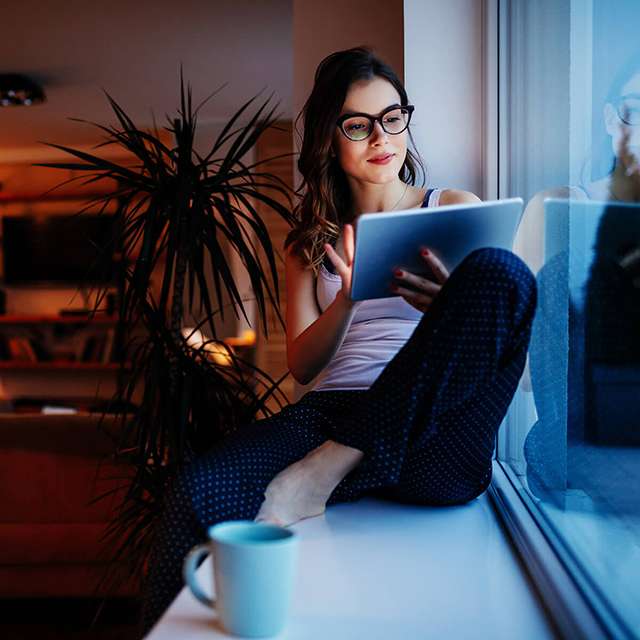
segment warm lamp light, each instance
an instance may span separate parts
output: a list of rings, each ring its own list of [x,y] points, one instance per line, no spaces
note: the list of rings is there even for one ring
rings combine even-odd
[[[213,341],[205,337],[203,333],[198,329],[186,327],[182,329],[182,334],[186,341],[188,346],[196,350],[202,349],[206,354],[207,358],[213,361],[217,364],[225,366],[231,366],[233,361],[229,353],[233,351],[233,347],[223,343]]]
[[[256,343],[256,334],[254,330],[250,329],[245,329],[239,337],[229,337],[224,339],[224,343],[235,346],[250,346]]]

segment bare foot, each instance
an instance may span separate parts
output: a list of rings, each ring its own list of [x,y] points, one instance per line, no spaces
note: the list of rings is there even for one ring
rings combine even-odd
[[[361,451],[331,441],[327,441],[300,460],[289,466],[274,477],[265,491],[265,498],[254,521],[271,522],[285,527],[303,519],[318,516],[325,512],[327,501],[335,488],[346,474],[358,464],[363,456]]]
[[[316,486],[309,471],[308,465],[303,459],[288,467],[274,477],[265,491],[265,498],[255,519],[257,521],[263,521],[272,522],[281,526],[288,526],[302,519],[320,515],[325,512],[326,502],[330,494]]]

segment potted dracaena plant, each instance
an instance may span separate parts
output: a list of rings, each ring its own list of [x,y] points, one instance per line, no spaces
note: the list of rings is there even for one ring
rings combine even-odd
[[[224,126],[206,156],[199,155],[194,147],[198,111],[220,88],[193,110],[190,85],[186,87],[180,70],[181,108],[165,130],[171,134],[174,144],[163,142],[156,126],[151,131],[139,129],[109,94],[105,93],[120,127],[95,124],[107,137],[101,145],[120,145],[135,161],[121,164],[83,151],[51,143],[44,143],[74,156],[74,161],[41,163],[37,165],[81,172],[57,187],[82,178],[85,184],[108,180],[117,187],[88,200],[82,210],[115,208],[112,244],[120,250],[120,289],[116,334],[119,338],[117,389],[106,412],[114,413],[118,436],[114,441],[114,462],[125,470],[117,509],[105,535],[116,570],[106,573],[105,582],[141,578],[167,484],[179,468],[229,433],[270,412],[266,404],[289,372],[276,381],[228,348],[226,359],[210,358],[211,346],[225,346],[217,337],[214,316],[224,317],[223,305],[215,309],[206,270],[216,284],[216,299],[221,300],[221,284],[227,290],[237,317],[237,305],[250,323],[219,239],[221,233],[246,267],[267,338],[265,290],[281,323],[276,263],[269,233],[255,206],[258,201],[292,224],[290,187],[276,176],[256,168],[274,157],[247,166],[242,160],[266,129],[277,126],[276,106],[267,110],[270,95],[251,116],[249,108],[260,94],[245,102]],[[187,294],[191,314],[195,290],[199,292],[202,318],[195,330],[205,326],[212,337],[195,347],[182,327]],[[242,220],[251,227],[265,255],[274,288],[273,294],[259,257],[245,242]],[[92,315],[96,313],[108,288],[98,288]],[[152,296],[152,274],[161,282],[159,300]],[[289,208],[274,198],[273,191],[285,197]],[[137,404],[131,402],[140,388],[142,400]]]

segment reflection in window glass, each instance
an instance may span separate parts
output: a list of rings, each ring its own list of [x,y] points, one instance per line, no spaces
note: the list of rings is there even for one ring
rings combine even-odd
[[[500,197],[522,196],[526,207],[514,249],[537,275],[538,305],[526,368],[499,438],[498,459],[508,467],[537,507],[537,516],[562,540],[565,557],[572,557],[580,584],[590,583],[600,614],[630,632],[640,629],[640,462],[640,166],[640,38],[640,3],[635,0],[516,0],[501,4],[500,56],[501,102]]]

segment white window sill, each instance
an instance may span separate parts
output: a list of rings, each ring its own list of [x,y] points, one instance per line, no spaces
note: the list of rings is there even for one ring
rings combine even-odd
[[[367,498],[355,503],[332,505],[323,516],[304,520],[291,527],[301,536],[299,561],[290,620],[287,629],[277,638],[294,640],[360,639],[374,640],[442,638],[543,639],[556,637],[496,515],[490,496],[486,494],[466,505],[451,507],[420,507]],[[229,638],[214,621],[214,615],[183,590],[147,638],[153,640]],[[208,558],[198,570],[203,585],[211,585],[211,564]]]

